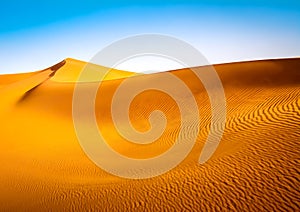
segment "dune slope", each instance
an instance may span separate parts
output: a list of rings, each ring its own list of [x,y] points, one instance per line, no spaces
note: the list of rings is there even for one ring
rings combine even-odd
[[[184,69],[169,72],[180,78],[191,90],[199,107],[199,113],[201,117],[200,128],[196,144],[186,159],[174,169],[158,177],[141,180],[124,179],[110,174],[97,167],[84,153],[77,139],[72,120],[72,101],[74,86],[81,71],[88,64],[72,59],[67,59],[57,65],[41,71],[25,74],[0,76],[0,87],[1,103],[0,108],[1,128],[0,204],[0,210],[30,210],[34,211],[57,210],[118,210],[155,211],[165,209],[172,211],[187,209],[199,211],[212,209],[221,210],[252,211],[295,211],[299,210],[300,180],[300,59],[283,59],[223,64],[214,66],[223,84],[227,103],[227,119],[224,133],[218,149],[207,163],[200,165],[198,159],[209,130],[211,115],[208,95],[200,81],[196,79],[190,70]],[[120,83],[127,77],[134,76],[132,72],[114,70],[106,76],[97,95],[95,105],[97,121],[103,134],[109,141],[109,145],[120,153],[135,158],[146,158],[161,154],[171,147],[178,134],[180,123],[179,109],[169,95],[153,90],[146,91],[135,98],[130,107],[130,119],[137,130],[142,131],[149,129],[148,115],[157,108],[165,113],[168,123],[166,130],[156,142],[148,145],[136,145],[125,140],[116,132],[110,113],[110,107],[113,95]],[[82,80],[88,90],[95,86],[95,77],[99,77],[97,72],[106,71],[104,67],[92,65],[91,70],[95,72]],[[158,80],[164,73],[136,76],[132,78],[132,83],[144,83],[149,80]],[[197,123],[190,127],[192,134]],[[195,114],[191,114],[191,121]],[[185,134],[183,138],[191,135]]]

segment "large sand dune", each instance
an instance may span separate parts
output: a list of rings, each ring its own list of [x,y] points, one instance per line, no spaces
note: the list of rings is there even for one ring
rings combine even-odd
[[[224,133],[221,142],[214,155],[205,164],[199,165],[198,159],[209,130],[211,115],[208,95],[200,81],[195,79],[193,73],[188,69],[170,71],[185,82],[195,96],[201,117],[200,130],[196,143],[190,154],[179,166],[163,175],[148,179],[134,180],[121,178],[110,174],[97,167],[83,152],[75,134],[72,117],[72,101],[74,85],[81,70],[87,63],[71,59],[67,59],[62,62],[45,70],[24,74],[4,75],[0,76],[0,95],[1,99],[0,110],[1,126],[0,210],[33,211],[62,210],[116,210],[155,211],[166,209],[171,211],[188,210],[202,211],[212,209],[219,210],[260,211],[264,210],[273,211],[300,211],[300,179],[300,59],[282,59],[214,65],[223,84],[227,103],[227,119]],[[103,79],[102,92],[97,94],[96,105],[96,115],[99,126],[112,148],[124,155],[135,158],[146,158],[161,154],[171,147],[178,134],[180,118],[176,104],[169,96],[157,91],[147,91],[137,97],[132,103],[130,110],[130,118],[137,130],[144,131],[149,128],[148,115],[154,110],[159,109],[165,113],[168,123],[167,128],[159,140],[152,144],[140,145],[127,142],[117,134],[110,116],[110,106],[114,92],[122,80],[135,74],[131,72],[114,70]],[[131,79],[137,84],[162,77],[163,73],[135,76]],[[95,83],[92,76],[84,79],[87,89]],[[105,67],[93,65],[93,69],[100,71]]]

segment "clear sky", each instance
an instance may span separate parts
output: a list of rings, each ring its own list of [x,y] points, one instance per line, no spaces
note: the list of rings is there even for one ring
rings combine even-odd
[[[0,73],[9,73],[33,71],[48,67],[68,57],[87,61],[104,47],[117,40],[133,35],[147,33],[159,33],[174,36],[187,42],[199,49],[211,63],[218,63],[235,61],[271,58],[294,57],[300,57],[300,1],[278,0],[269,1],[257,0],[248,1],[240,0],[208,0],[200,1],[184,0],[118,1],[98,0],[72,1],[60,0],[44,1],[32,0],[28,1],[2,0],[0,8]]]

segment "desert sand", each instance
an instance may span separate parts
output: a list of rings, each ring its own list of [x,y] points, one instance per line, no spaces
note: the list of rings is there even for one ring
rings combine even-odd
[[[188,210],[201,211],[212,210],[261,211],[300,211],[300,59],[296,58],[233,63],[214,65],[223,84],[227,103],[227,119],[224,134],[216,151],[206,163],[199,165],[198,159],[209,130],[211,116],[208,96],[201,82],[195,79],[189,69],[169,71],[184,81],[193,93],[199,106],[199,112],[201,117],[200,130],[196,143],[187,158],[174,169],[158,177],[136,180],[122,178],[109,174],[94,164],[83,151],[77,139],[72,120],[72,101],[74,85],[81,70],[87,63],[72,59],[67,59],[56,65],[41,71],[23,74],[0,75],[0,93],[1,99],[0,110],[1,126],[0,207],[0,211],[68,211],[72,210],[81,211],[85,210],[108,211],[157,211],[162,210],[177,211]],[[145,131],[149,128],[148,115],[154,110],[158,109],[164,112],[168,121],[166,131],[155,143],[144,145],[133,144],[120,137],[113,126],[109,110],[114,92],[123,79],[130,76],[137,83],[142,83],[150,79],[159,78],[163,73],[135,76],[135,73],[117,70],[113,70],[104,80],[101,92],[97,94],[96,105],[96,114],[99,125],[111,147],[120,153],[135,158],[146,158],[161,154],[172,146],[174,140],[178,135],[179,111],[175,103],[169,96],[157,91],[146,91],[134,100],[130,108],[130,118],[137,130]],[[87,89],[93,85],[94,75],[84,79]],[[94,69],[101,72],[103,67],[94,65]]]

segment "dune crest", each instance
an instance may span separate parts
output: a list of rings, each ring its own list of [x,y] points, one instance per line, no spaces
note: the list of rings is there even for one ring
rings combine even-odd
[[[84,76],[80,76],[80,81],[85,82],[93,82],[118,79],[123,78],[124,78],[136,75],[136,73],[132,72],[118,70],[105,67],[90,63],[85,62],[78,60],[70,58],[68,58],[63,61],[63,64],[56,65],[57,71],[56,69],[55,75],[50,79],[57,82],[75,82],[79,81],[79,77],[83,69],[85,69],[86,70]]]

